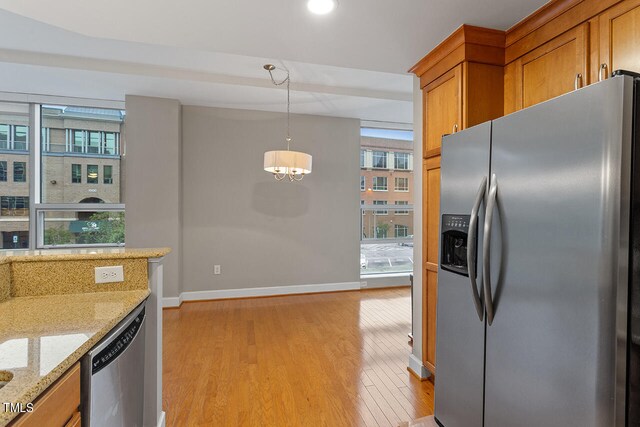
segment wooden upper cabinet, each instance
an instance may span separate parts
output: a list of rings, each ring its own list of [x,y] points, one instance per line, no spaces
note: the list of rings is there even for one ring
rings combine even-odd
[[[599,16],[599,50],[598,78],[602,72],[602,78],[619,69],[640,72],[640,0],[627,0],[607,10]]]
[[[462,101],[461,97],[462,87],[462,65],[460,64],[431,83],[426,86],[423,90],[423,96],[425,117],[424,138],[423,137],[425,157],[428,157],[433,151],[441,146],[441,140],[442,136],[456,131],[462,129]]]
[[[505,113],[516,111],[564,94],[589,83],[588,66],[588,24],[586,23],[568,31],[519,58],[505,67]]]

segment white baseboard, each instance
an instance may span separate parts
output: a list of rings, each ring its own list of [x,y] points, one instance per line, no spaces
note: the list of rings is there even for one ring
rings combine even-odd
[[[219,290],[182,292],[179,297],[167,297],[163,298],[163,307],[179,307],[183,301],[213,300],[222,299],[251,297],[270,296],[300,294],[329,292],[351,290],[360,290],[360,281],[356,282],[331,283],[321,284],[297,285],[284,286]]]
[[[165,427],[166,421],[166,415],[164,411],[163,410],[160,414],[158,421],[157,427]]]
[[[410,354],[409,359],[408,368],[417,376],[421,379],[425,379],[430,378],[431,374],[423,364],[421,360],[416,357],[412,354]]]
[[[182,303],[182,295],[181,293],[179,297],[164,297],[163,300],[163,308],[175,307],[179,307]]]

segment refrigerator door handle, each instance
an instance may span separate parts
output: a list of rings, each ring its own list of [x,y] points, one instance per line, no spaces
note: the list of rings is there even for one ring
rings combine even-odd
[[[469,279],[470,279],[473,299],[480,322],[483,320],[484,308],[483,308],[476,280],[477,245],[477,225],[478,213],[481,204],[485,197],[487,182],[487,177],[483,177],[474,202],[471,212],[469,224],[468,235],[467,256]]]
[[[492,224],[493,213],[496,205],[497,181],[495,173],[491,177],[491,181],[485,216],[483,250],[483,283],[485,303],[487,314],[487,320],[489,325],[491,325],[494,318],[494,309],[491,291],[490,252]]]

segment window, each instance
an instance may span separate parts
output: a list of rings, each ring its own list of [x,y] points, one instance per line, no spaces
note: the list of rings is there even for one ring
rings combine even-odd
[[[29,104],[23,103],[10,103],[0,102],[0,242],[0,249],[16,249],[29,248],[29,231],[30,227],[29,216],[29,187],[27,183],[27,172],[31,172],[31,168],[27,169],[27,163],[29,159],[29,125],[30,119]]]
[[[18,150],[27,150],[27,146],[28,142],[27,143],[28,135],[27,126],[13,126],[13,149]]]
[[[42,151],[44,152],[51,151],[50,142],[50,129],[48,128],[43,127],[42,129],[41,136],[41,143]]]
[[[73,143],[72,152],[77,153],[82,153],[84,152],[85,142],[85,132],[81,130],[72,130],[71,133],[72,133]]]
[[[119,133],[109,132],[105,132],[104,135],[103,148],[102,153],[110,155],[114,155],[118,154],[118,149]]]
[[[13,178],[14,182],[26,182],[26,162],[14,162],[13,165]]]
[[[397,215],[407,215],[409,214],[408,210],[396,210],[395,213]],[[396,201],[395,204],[396,206],[400,205],[400,206],[404,205],[408,205],[408,202],[406,201]]]
[[[92,184],[97,184],[98,182],[98,165],[87,165],[87,183]]]
[[[365,150],[360,150],[360,168],[364,168],[365,166],[365,159],[366,154]]]
[[[361,200],[361,212],[364,217],[365,213],[365,209],[363,209],[365,204],[365,201],[363,200]]]
[[[0,124],[0,149],[11,150],[17,150],[24,151],[28,150],[28,126],[24,125],[18,125]]]
[[[409,168],[409,154],[407,153],[400,153],[396,152],[395,154],[394,152],[394,169],[403,170],[408,170]]]
[[[388,187],[387,186],[387,177],[373,177],[373,190],[376,191],[387,191]]]
[[[403,225],[395,224],[394,228],[396,238],[401,238],[408,237],[408,226]]]
[[[25,196],[0,196],[0,216],[29,216],[29,197]]]
[[[380,224],[376,226],[375,231],[375,238],[379,239],[383,239],[387,238],[388,226],[388,224]]]
[[[366,180],[365,176],[361,176],[360,181],[360,189],[361,191],[365,191],[366,189]]]
[[[10,135],[9,125],[4,124],[0,124],[0,149],[9,149],[9,133]]]
[[[386,169],[387,167],[387,152],[381,151],[373,151],[373,168]]]
[[[113,184],[113,179],[112,175],[113,167],[110,165],[104,165],[103,168],[103,183],[106,184]]]
[[[71,182],[74,183],[81,183],[82,181],[82,172],[81,165],[79,164],[72,164],[71,173]]]
[[[407,192],[409,191],[408,184],[408,178],[406,177],[395,177],[395,191],[400,192]]]
[[[387,205],[387,201],[374,200],[373,203],[373,205]],[[388,210],[376,210],[375,213],[377,215],[386,215],[388,214]]]
[[[91,131],[89,132],[88,133],[88,144],[87,151],[88,153],[97,154],[100,152],[101,144],[101,132]]]
[[[74,129],[69,129],[68,132],[72,141],[71,146],[66,148],[68,152],[90,154],[111,155],[115,156],[119,154],[119,139],[120,132],[109,132]],[[80,118],[87,122],[87,125],[92,125],[91,120],[84,114]],[[65,114],[73,117],[74,112],[65,110]],[[119,127],[120,123],[113,125]],[[51,109],[54,107],[48,107],[47,110]]]

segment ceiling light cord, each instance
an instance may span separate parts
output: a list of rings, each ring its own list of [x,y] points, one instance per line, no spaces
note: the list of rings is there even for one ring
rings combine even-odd
[[[273,69],[267,69],[269,73],[272,83],[277,86],[280,86],[286,83],[287,91],[287,135],[286,133],[287,150],[290,151],[290,143],[291,139],[290,134],[290,75],[287,69],[282,70],[287,74],[285,78],[280,82],[276,81],[272,73],[274,69],[278,69],[277,67],[273,67]]]

